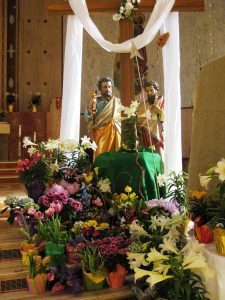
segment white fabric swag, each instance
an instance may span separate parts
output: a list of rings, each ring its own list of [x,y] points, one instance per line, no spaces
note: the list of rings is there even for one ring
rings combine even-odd
[[[101,47],[110,52],[112,51],[120,53],[129,53],[133,43],[138,50],[151,42],[163,24],[174,4],[175,0],[157,0],[153,11],[144,31],[141,35],[119,44],[114,44],[104,39],[104,38],[90,17],[85,0],[70,0],[69,2],[71,7],[74,12],[75,16],[68,16],[64,69],[63,86],[62,113],[60,138],[73,138],[79,141],[80,117],[81,76],[82,66],[82,49],[83,27]],[[179,128],[175,130],[173,121],[169,123],[170,122],[165,121],[165,132],[170,132],[170,137],[180,131]],[[180,102],[176,100],[176,95],[180,95],[180,84],[177,85],[178,91],[174,90],[173,99],[178,107],[173,107],[174,111],[180,110]],[[175,66],[172,66],[168,59],[167,62],[164,66],[164,72],[167,67],[175,73],[175,68],[179,67],[179,62],[175,62]],[[167,94],[165,89],[165,102],[170,103],[171,99],[166,96]],[[168,152],[167,158],[170,159],[170,148],[167,144],[166,148]],[[172,152],[174,157],[180,160],[181,155]],[[175,34],[179,31],[179,25],[175,21],[177,28]],[[168,26],[167,30],[172,35],[171,29]],[[176,162],[176,165],[180,165],[180,162]],[[169,169],[174,169],[171,165]],[[164,88],[168,88],[167,84]],[[165,140],[169,142],[169,138]],[[179,44],[178,46],[178,53],[179,51]],[[181,154],[181,147],[179,150]],[[167,47],[165,46],[165,52]],[[179,69],[177,73],[179,75]],[[169,130],[166,128],[169,126]]]

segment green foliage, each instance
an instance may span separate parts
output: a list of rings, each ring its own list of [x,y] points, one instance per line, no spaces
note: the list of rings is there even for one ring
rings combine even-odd
[[[41,157],[38,161],[29,168],[21,172],[19,172],[19,178],[22,183],[26,186],[36,180],[39,180],[43,182],[47,182],[48,180],[50,171],[49,166],[45,160],[44,157]]]
[[[95,275],[103,275],[105,274],[104,269],[104,260],[103,262],[98,251],[98,248],[95,246],[85,246],[77,255],[81,258],[82,262],[82,266],[85,271],[91,273]]]
[[[58,214],[54,215],[53,215],[45,221],[40,220],[39,219],[36,227],[38,236],[42,238],[45,242],[51,242],[55,244],[57,244],[63,241],[65,241],[69,240],[69,233],[65,230],[61,224],[61,220],[58,216]]]
[[[171,172],[169,175],[169,179],[167,185],[166,198],[168,198],[172,200],[176,200],[178,203],[180,205],[184,207],[185,207],[186,203],[186,183],[188,176],[185,172],[181,172],[177,174],[175,173],[177,172]]]

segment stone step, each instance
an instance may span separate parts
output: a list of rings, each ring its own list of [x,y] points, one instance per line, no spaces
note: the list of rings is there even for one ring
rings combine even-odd
[[[79,295],[74,296],[76,295],[69,293],[65,293],[55,294],[53,295],[48,292],[39,296],[36,296],[29,294],[28,290],[15,292],[5,293],[3,299],[6,300],[24,300],[28,299],[31,300],[35,299],[54,300],[67,300],[71,299],[82,300],[94,300],[98,299],[105,300],[135,300],[136,298],[133,294],[131,290],[126,286],[124,286],[124,287],[120,289],[116,289],[106,288],[102,290],[89,292],[83,292],[83,293]]]
[[[4,169],[6,168],[2,169],[0,169],[0,176],[14,176],[14,175],[18,177],[17,169],[11,168]]]
[[[18,175],[10,175],[6,176],[0,175],[0,183],[19,183],[20,181]]]
[[[10,161],[6,162],[0,162],[0,169],[11,168],[17,169],[17,165],[18,165],[17,161]]]
[[[2,281],[18,279],[26,278],[26,277],[28,273],[28,267],[23,265],[22,262],[22,260],[12,260],[10,261],[1,261],[0,264],[0,281]]]

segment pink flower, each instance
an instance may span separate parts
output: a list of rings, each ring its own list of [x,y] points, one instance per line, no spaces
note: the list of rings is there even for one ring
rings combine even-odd
[[[61,211],[63,207],[62,203],[58,200],[54,200],[50,205],[50,208],[54,209],[55,212],[61,212]]]
[[[36,211],[34,208],[29,208],[27,213],[30,215],[35,215]]]
[[[101,199],[100,198],[96,198],[98,199],[92,201],[92,203],[98,207],[104,206],[103,205],[103,203]]]
[[[53,192],[54,193],[58,194],[63,193],[67,195],[68,195],[68,193],[63,186],[57,184],[53,184],[53,185],[46,189],[46,194],[48,194],[50,195],[47,196],[50,196],[55,195],[53,194],[51,195],[49,193]]]
[[[70,206],[72,206],[76,211],[80,211],[84,208],[83,207],[82,203],[71,198],[69,198],[69,202]]]
[[[68,192],[70,195],[76,194],[79,190],[80,188],[80,184],[76,182],[75,182],[71,184],[63,180],[60,183]]]
[[[56,282],[58,283],[55,283],[51,290],[52,293],[59,293],[63,291],[64,289],[64,287],[61,282]]]
[[[49,200],[47,196],[41,196],[39,199],[39,203],[47,207],[51,206],[50,205],[50,204]]]
[[[50,207],[50,208],[45,211],[45,214],[48,216],[50,216],[54,214],[55,210],[54,209]]]
[[[34,215],[36,220],[41,219],[45,216],[44,215],[42,212],[39,211],[34,214],[36,215]]]

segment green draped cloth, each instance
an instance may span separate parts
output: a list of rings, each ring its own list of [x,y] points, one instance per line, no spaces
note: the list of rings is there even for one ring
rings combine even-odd
[[[161,156],[156,152],[152,153],[148,148],[138,153],[134,152],[124,152],[120,151],[116,152],[106,152],[99,155],[96,159],[94,163],[94,167],[99,167],[100,177],[106,178],[107,176],[110,180],[112,185],[112,193],[124,193],[125,186],[129,185],[136,194],[140,196],[143,195],[145,200],[149,200],[153,199],[158,198],[158,191],[157,187],[153,157],[155,162],[157,175],[163,173],[163,170]],[[140,168],[136,162],[137,158],[138,154],[138,161],[139,165],[143,168],[143,178],[141,179],[142,172]],[[163,191],[160,191],[161,196],[163,196]]]

